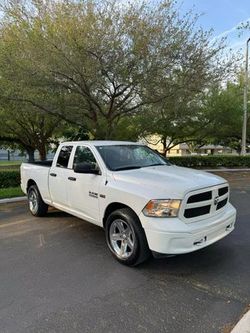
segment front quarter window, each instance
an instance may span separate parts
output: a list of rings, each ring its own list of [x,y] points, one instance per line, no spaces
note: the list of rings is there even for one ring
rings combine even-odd
[[[91,164],[94,170],[99,170],[99,167],[95,158],[92,152],[88,147],[82,146],[78,146],[76,149],[76,150],[73,163],[73,167],[74,169],[77,164],[86,163]]]

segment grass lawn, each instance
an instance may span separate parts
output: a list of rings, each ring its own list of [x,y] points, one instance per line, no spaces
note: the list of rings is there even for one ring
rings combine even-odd
[[[0,188],[0,199],[9,198],[15,197],[24,196],[24,194],[21,189],[20,186],[18,187],[2,188]]]
[[[0,161],[0,171],[18,170],[19,170],[20,166],[22,162],[23,161]]]
[[[5,161],[0,161],[0,166],[8,166],[19,165],[23,162],[21,161],[11,161],[3,160]]]

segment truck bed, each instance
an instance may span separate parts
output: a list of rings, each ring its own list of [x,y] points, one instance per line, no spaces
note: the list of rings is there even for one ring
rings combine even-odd
[[[53,160],[47,160],[45,161],[38,161],[30,162],[26,162],[24,163],[31,164],[41,166],[47,167],[51,167],[53,162]]]
[[[20,168],[21,172],[21,187],[24,193],[27,193],[27,185],[30,179],[31,180],[38,186],[40,192],[44,199],[46,199],[50,198],[49,188],[48,185],[50,169],[52,165],[52,161],[41,161],[37,162],[27,163],[22,163]]]

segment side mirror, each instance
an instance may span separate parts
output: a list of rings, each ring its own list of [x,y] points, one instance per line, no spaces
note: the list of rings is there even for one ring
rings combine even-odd
[[[92,164],[88,163],[79,163],[74,166],[74,172],[77,173],[92,174],[96,174],[96,175],[100,174],[100,171],[96,169],[94,169]]]

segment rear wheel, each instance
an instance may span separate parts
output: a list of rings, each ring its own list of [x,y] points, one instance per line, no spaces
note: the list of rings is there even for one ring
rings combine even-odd
[[[137,216],[131,209],[127,208],[122,208],[124,209],[117,210],[110,214],[107,220],[105,229],[106,237],[106,241],[111,252],[116,259],[121,263],[130,266],[135,266],[139,264],[148,259],[150,252],[144,231]]]
[[[39,217],[45,216],[48,210],[48,205],[43,201],[39,191],[36,185],[33,185],[29,187],[28,192],[28,197],[29,209],[32,215]]]

